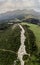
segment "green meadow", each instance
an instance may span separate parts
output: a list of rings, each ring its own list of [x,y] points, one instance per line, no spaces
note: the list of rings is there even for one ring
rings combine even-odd
[[[28,25],[30,30],[32,30],[36,38],[36,43],[38,47],[38,48],[40,52],[40,26],[34,24],[28,23],[22,23],[22,25]]]

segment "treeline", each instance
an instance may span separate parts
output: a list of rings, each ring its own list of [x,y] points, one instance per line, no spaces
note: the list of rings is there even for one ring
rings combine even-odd
[[[40,25],[40,20],[32,18],[27,18],[29,19],[24,19],[23,22],[26,22],[36,24]]]

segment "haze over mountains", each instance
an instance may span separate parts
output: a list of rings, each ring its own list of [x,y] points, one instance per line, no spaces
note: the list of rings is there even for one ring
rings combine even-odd
[[[0,20],[10,19],[15,18],[20,18],[18,19],[25,17],[26,15],[26,18],[35,18],[40,19],[40,12],[37,12],[32,9],[30,10],[23,9],[25,10],[19,10],[9,11],[5,13],[0,14]]]

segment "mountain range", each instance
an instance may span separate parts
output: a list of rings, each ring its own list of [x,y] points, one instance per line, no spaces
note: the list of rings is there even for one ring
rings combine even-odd
[[[40,19],[40,13],[33,10],[34,9],[29,10],[23,9],[25,10],[21,10],[9,11],[5,13],[0,14],[0,21],[3,20],[9,19],[13,19],[16,18],[21,19],[25,17],[26,18],[33,18]]]

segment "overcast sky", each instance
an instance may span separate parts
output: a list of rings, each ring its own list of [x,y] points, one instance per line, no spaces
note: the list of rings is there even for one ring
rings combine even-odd
[[[40,12],[40,0],[0,0],[0,13],[3,13],[9,11],[20,9],[33,9],[38,12]]]

